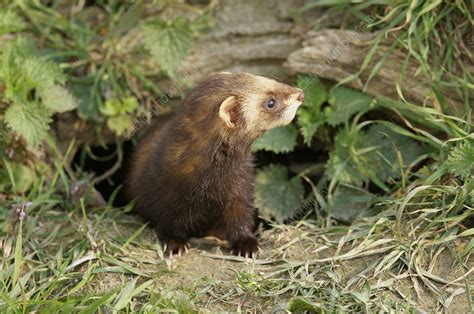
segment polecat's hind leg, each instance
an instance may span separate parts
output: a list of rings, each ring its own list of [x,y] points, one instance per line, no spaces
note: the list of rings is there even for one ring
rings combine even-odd
[[[163,239],[162,242],[164,247],[163,248],[165,252],[166,257],[167,256],[169,255],[170,257],[174,254],[181,256],[181,254],[187,253],[190,246],[187,240],[177,239]]]

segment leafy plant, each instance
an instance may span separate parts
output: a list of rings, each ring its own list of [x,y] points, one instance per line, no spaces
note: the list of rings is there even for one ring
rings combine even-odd
[[[329,199],[327,210],[331,213],[332,217],[344,222],[349,223],[355,220],[356,218],[365,216],[370,207],[371,207],[376,199],[376,197],[370,193],[364,190],[344,185],[339,185]]]
[[[11,162],[7,162],[4,160],[3,162],[5,167],[0,170],[0,177],[9,177],[9,183],[3,182],[2,186],[0,186],[0,190],[6,191],[10,190],[15,193],[21,194],[27,192],[35,181],[36,179],[36,173],[29,167],[25,165],[19,163]]]
[[[297,144],[296,140],[297,140],[298,131],[292,125],[288,126],[282,126],[271,129],[264,134],[252,144],[252,151],[264,150],[276,153],[287,153],[292,151]]]
[[[100,108],[100,112],[107,117],[107,124],[108,128],[115,132],[119,136],[123,135],[133,124],[133,113],[137,110],[138,106],[138,100],[134,97],[127,97],[121,100],[112,98],[107,100],[104,104],[104,106]]]
[[[360,129],[366,123],[344,128],[335,138],[335,149],[330,153],[330,157],[327,165],[328,175],[330,179],[352,184],[359,185],[369,180],[376,184],[381,188],[388,191],[388,187],[383,183],[396,180],[403,176],[404,169],[417,160],[426,150],[419,144],[407,137],[395,132],[391,129],[379,124],[374,124],[368,127],[367,131]]]
[[[143,30],[145,42],[145,46],[156,60],[163,68],[169,74],[173,75],[189,50],[193,41],[193,33],[190,21],[184,17],[180,17],[171,22],[168,22],[158,19],[148,22],[143,26]]]
[[[448,136],[459,137],[466,137],[468,133],[456,127],[449,118],[442,123],[432,123],[436,111],[381,98],[375,98],[344,86],[336,86],[327,91],[319,78],[298,77],[298,85],[305,89],[306,99],[298,115],[297,123],[304,142],[309,145],[318,140],[316,130],[332,129],[335,134],[325,167],[324,175],[318,185],[319,187],[327,185],[326,203],[320,197],[319,204],[327,213],[340,220],[349,222],[370,209],[376,196],[369,191],[363,192],[371,183],[388,196],[414,180],[422,174],[413,173],[412,169],[422,161],[430,158],[443,162],[441,151],[446,151],[441,141],[434,136],[417,128],[407,129],[387,120],[368,120],[367,117],[373,110],[382,111],[392,110],[403,115],[404,119],[412,119],[413,123],[421,123],[438,131],[451,132]],[[446,165],[450,171],[467,179],[472,178],[472,145],[469,138],[455,148],[451,149]],[[288,145],[290,137],[276,136],[286,129],[268,131],[254,146],[255,150],[265,150],[279,153],[294,149],[297,145],[296,136],[290,138],[292,145]],[[273,205],[273,212],[283,217],[291,216],[298,208],[281,200],[276,204],[267,199],[270,206],[266,205],[260,193],[266,189],[266,180],[256,180],[256,207],[263,208],[265,213],[270,212]],[[266,178],[270,169],[258,170],[257,177]]]
[[[4,115],[5,122],[12,130],[24,138],[30,146],[34,146],[46,137],[52,115],[56,113],[71,110],[77,107],[77,101],[64,86],[65,77],[57,64],[39,56],[32,43],[26,39],[19,37],[4,44],[0,58],[0,81],[5,85],[4,99],[8,105]]]
[[[344,123],[347,123],[352,116],[358,113],[366,112],[374,102],[373,97],[345,86],[336,86],[331,89],[328,100],[329,105],[324,110],[326,121],[329,125],[334,126]]]
[[[16,11],[16,10],[11,9],[8,9],[4,10],[0,10],[0,35],[2,35],[8,33],[13,33],[18,32],[22,30],[26,27],[24,20],[20,17]]]
[[[271,165],[264,168],[257,173],[255,181],[255,205],[261,210],[261,214],[268,218],[273,217],[278,221],[282,222],[284,219],[289,217],[302,203],[304,196],[304,189],[300,178],[296,177],[289,179],[286,167],[275,165]]]
[[[367,31],[377,34],[371,42],[366,57],[362,63],[358,73],[349,76],[343,81],[346,83],[357,79],[360,73],[372,65],[370,76],[365,85],[383,68],[386,56],[382,56],[378,60],[374,60],[374,53],[380,45],[382,40],[389,37],[393,39],[392,50],[399,49],[405,54],[406,58],[400,66],[400,72],[404,75],[409,60],[414,62],[417,66],[419,75],[423,75],[429,82],[432,94],[436,99],[436,103],[443,113],[467,117],[466,119],[472,122],[470,117],[472,97],[472,86],[473,76],[467,65],[472,59],[472,54],[467,47],[470,45],[469,41],[472,36],[472,25],[474,21],[472,2],[468,1],[447,2],[443,1],[378,1],[360,2],[348,0],[329,0],[325,1],[313,1],[303,7],[302,11],[309,10],[316,7],[328,7],[327,20],[316,24],[320,27],[335,15],[344,14],[348,20],[353,22],[345,26],[350,29],[356,29],[358,23],[365,22]],[[452,108],[445,97],[446,92],[454,88],[463,102],[463,108]],[[395,85],[401,82],[394,82],[393,91],[399,89]]]
[[[457,175],[461,176],[465,178],[470,178],[474,177],[474,145],[473,141],[469,140],[464,140],[456,147],[452,149],[449,155],[447,162],[449,171]]]
[[[297,79],[297,86],[305,90],[305,100],[304,102],[297,112],[297,123],[300,128],[300,131],[306,144],[310,144],[312,139],[318,128],[324,124],[324,115],[322,106],[327,100],[328,95],[326,89],[326,88],[318,77],[306,76],[300,75]]]

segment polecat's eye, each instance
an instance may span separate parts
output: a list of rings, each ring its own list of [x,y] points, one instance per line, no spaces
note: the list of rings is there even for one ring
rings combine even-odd
[[[271,109],[275,108],[276,104],[276,99],[275,101],[272,97],[272,99],[269,99],[266,103],[266,107],[270,109]]]

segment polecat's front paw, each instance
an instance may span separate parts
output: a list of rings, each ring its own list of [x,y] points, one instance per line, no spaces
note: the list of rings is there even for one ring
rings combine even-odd
[[[182,240],[172,239],[170,240],[163,240],[165,254],[170,256],[170,258],[171,258],[173,254],[178,254],[180,257],[182,253],[187,253],[189,248],[189,244],[186,240]]]
[[[260,250],[257,239],[253,237],[247,237],[238,240],[231,244],[231,254],[233,254],[239,256],[249,257],[256,256],[257,254]]]

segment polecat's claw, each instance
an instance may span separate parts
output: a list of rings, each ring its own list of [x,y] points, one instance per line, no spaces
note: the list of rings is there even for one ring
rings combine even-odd
[[[235,254],[236,251],[237,253],[236,255],[248,258],[256,254],[259,249],[258,242],[254,237],[250,236],[240,239],[240,240],[233,243],[232,246],[231,250],[231,254]]]
[[[188,252],[189,245],[186,240],[180,240],[175,239],[171,240],[163,240],[164,244],[163,246],[167,255],[168,253],[171,259],[172,254],[173,255],[177,255],[180,257],[184,252]]]

